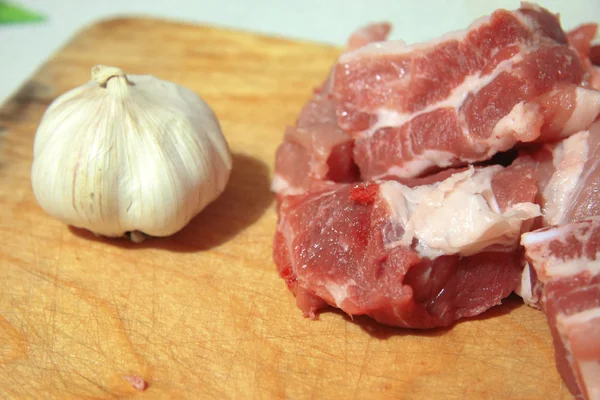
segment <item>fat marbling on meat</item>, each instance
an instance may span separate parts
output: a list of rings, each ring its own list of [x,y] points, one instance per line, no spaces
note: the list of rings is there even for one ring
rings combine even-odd
[[[274,257],[280,273],[296,296],[298,305],[306,315],[313,317],[318,309],[328,305],[340,308],[350,315],[367,314],[382,323],[411,328],[429,328],[448,325],[457,319],[476,315],[499,303],[512,292],[519,282],[521,271],[521,256],[517,249],[520,236],[534,217],[540,215],[539,206],[532,203],[537,193],[533,168],[525,166],[508,167],[490,166],[442,173],[437,177],[410,180],[403,183],[392,181],[351,184],[324,184],[302,195],[287,196],[282,200],[274,248]]]
[[[288,127],[285,133],[283,143],[278,147],[276,155],[276,173],[271,186],[273,191],[281,195],[302,193],[310,188],[312,183],[322,181],[351,182],[359,180],[359,172],[353,158],[354,139],[340,128],[337,123],[336,111],[337,103],[331,92],[332,86],[332,79],[330,75],[314,92],[308,103],[304,106],[294,126]],[[348,41],[347,50],[352,50],[373,42],[386,40],[392,26],[386,23],[379,23],[366,26],[353,33]]]
[[[537,171],[538,201],[544,214],[536,224],[540,229],[524,234],[521,241],[526,250],[526,261],[518,291],[528,305],[544,309],[554,339],[555,355],[558,370],[572,393],[578,398],[593,399],[600,397],[600,333],[600,216],[600,120],[588,128],[556,143],[548,144],[520,155],[515,164],[533,168]]]
[[[597,121],[588,128],[575,134],[568,138],[527,151],[523,151],[514,163],[518,165],[526,165],[536,170],[536,175],[538,190],[538,197],[536,201],[542,207],[542,215],[533,228],[540,228],[557,225],[564,225],[591,217],[600,214],[600,121]],[[541,288],[534,271],[530,265],[525,264],[521,283],[516,291],[528,305],[538,307]]]
[[[547,317],[554,341],[556,364],[563,379],[576,398],[587,399],[600,399],[600,217],[596,216],[566,225],[545,228],[523,235],[522,242],[526,250],[526,257],[535,270],[540,287],[539,302]]]
[[[273,191],[281,195],[299,194],[308,190],[312,183],[324,181],[349,182],[357,181],[359,176],[358,169],[353,160],[353,140],[337,126],[335,115],[335,106],[333,101],[323,89],[318,89],[303,109],[295,125],[286,129],[283,143],[278,147],[276,155],[276,173],[271,186]]]
[[[542,226],[564,224],[600,214],[600,204],[598,197],[600,190],[600,139],[600,121],[594,123],[587,128],[564,140],[546,145],[522,155],[516,162],[532,165],[537,171],[538,185],[540,193],[539,201],[544,212]]]
[[[378,179],[388,177],[415,177],[432,170],[486,160],[498,152],[508,150],[519,142],[547,141],[570,135],[588,126],[600,112],[600,93],[583,87],[586,70],[576,50],[570,45],[557,17],[546,10],[530,4],[523,4],[519,11],[498,10],[489,17],[479,19],[466,30],[450,34],[432,42],[410,46],[397,41],[376,42],[342,55],[335,69],[333,93],[337,101],[338,125],[355,137],[354,158],[364,179]]]

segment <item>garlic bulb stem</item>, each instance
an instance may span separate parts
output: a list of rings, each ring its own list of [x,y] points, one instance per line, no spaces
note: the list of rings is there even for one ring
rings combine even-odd
[[[99,85],[106,88],[107,81],[114,77],[118,77],[127,80],[125,73],[118,67],[114,67],[102,65],[97,65],[92,68],[91,73],[91,79]]]

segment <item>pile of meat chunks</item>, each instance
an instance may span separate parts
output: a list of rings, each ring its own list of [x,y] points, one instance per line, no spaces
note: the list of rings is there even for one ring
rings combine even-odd
[[[600,395],[600,171],[598,167],[600,144],[600,48],[592,45],[598,26],[589,23],[565,33],[557,16],[538,6],[524,3],[517,11],[498,10],[465,28],[428,43],[408,46],[400,41],[386,41],[391,25],[373,24],[354,33],[322,85],[317,88],[278,148],[272,189],[277,195],[278,224],[274,242],[274,261],[305,316],[314,318],[320,308],[335,306],[352,315],[366,314],[384,324],[422,329],[446,326],[461,318],[475,316],[498,304],[514,291],[528,304],[545,311],[555,342],[557,367],[573,394],[584,399]]]

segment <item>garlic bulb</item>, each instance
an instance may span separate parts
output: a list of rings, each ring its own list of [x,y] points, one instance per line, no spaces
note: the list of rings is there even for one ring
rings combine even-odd
[[[48,214],[70,225],[86,229],[103,236],[116,237],[128,234],[136,242],[145,236],[168,236],[183,228],[192,218],[222,193],[229,178],[232,165],[231,154],[215,114],[203,100],[189,89],[148,75],[126,75],[118,68],[99,65],[92,68],[91,81],[60,96],[50,105],[43,117],[35,136],[32,172],[32,186],[37,201]]]

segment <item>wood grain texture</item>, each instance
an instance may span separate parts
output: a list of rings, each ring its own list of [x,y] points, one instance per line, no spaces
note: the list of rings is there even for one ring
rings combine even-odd
[[[133,396],[143,398],[328,399],[451,399],[570,399],[555,369],[551,339],[542,313],[522,305],[516,297],[481,317],[442,330],[419,332],[384,327],[362,317],[352,320],[337,311],[324,312],[317,322],[304,319],[275,269],[270,252],[276,220],[273,199],[269,191],[275,151],[286,125],[292,122],[314,87],[323,79],[340,50],[335,48],[207,27],[177,24],[163,21],[125,18],[101,22],[86,29],[58,53],[0,110],[0,276],[0,398],[106,399]],[[231,180],[224,194],[182,231],[172,237],[136,245],[120,240],[101,240],[47,217],[36,204],[30,185],[33,137],[43,112],[56,96],[89,80],[89,68],[98,63],[117,65],[130,73],[147,73],[188,86],[207,100],[215,109],[235,156]],[[141,375],[150,385],[144,393],[137,393],[122,376]]]

